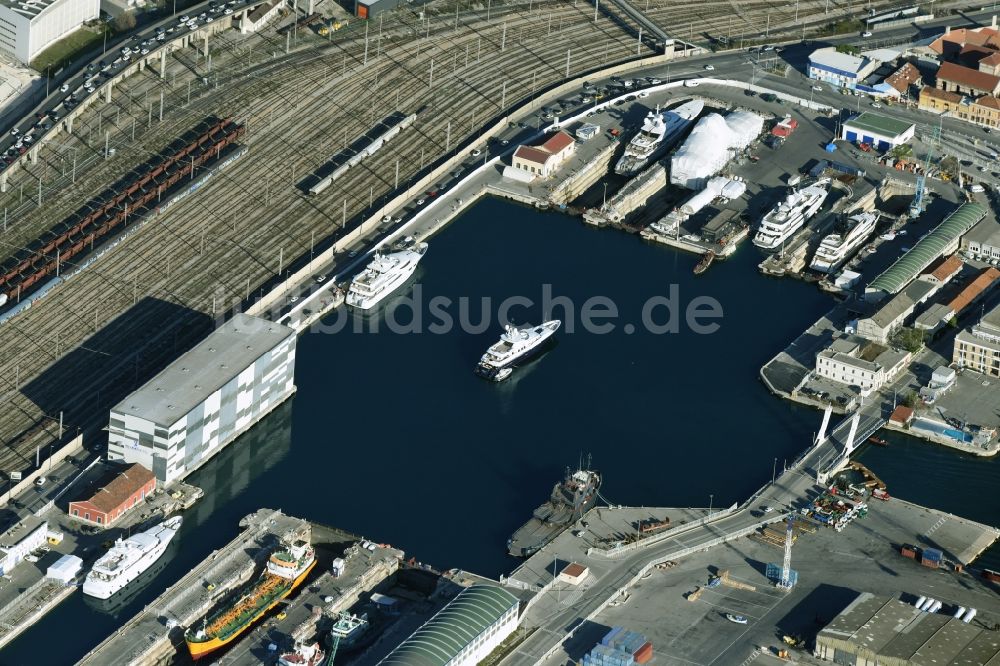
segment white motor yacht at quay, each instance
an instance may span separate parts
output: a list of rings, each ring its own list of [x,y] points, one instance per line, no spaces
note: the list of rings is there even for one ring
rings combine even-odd
[[[367,310],[372,308],[398,288],[414,273],[428,246],[427,243],[415,243],[412,238],[408,238],[396,245],[392,251],[386,254],[377,252],[366,268],[353,279],[346,297],[347,304],[359,309]]]
[[[101,599],[107,599],[138,577],[158,560],[178,531],[183,521],[180,516],[170,518],[148,530],[131,536],[123,540],[119,538],[110,550],[97,560],[83,583],[83,593]]]
[[[828,195],[830,179],[822,179],[807,187],[790,192],[782,202],[764,216],[753,240],[754,245],[766,250],[776,250],[817,213]]]
[[[821,242],[811,263],[811,268],[823,273],[830,273],[838,266],[849,257],[852,252],[866,241],[874,231],[879,218],[879,212],[871,211],[853,215],[841,224],[837,232],[826,236]]]
[[[552,336],[561,325],[561,320],[551,320],[537,326],[525,326],[520,328],[509,325],[505,326],[505,331],[498,342],[492,345],[482,357],[476,368],[476,374],[484,378],[500,381],[506,378],[517,364],[528,359],[540,351],[543,343]]]
[[[691,100],[674,109],[661,112],[657,109],[648,113],[638,134],[631,139],[622,157],[616,165],[615,170],[619,175],[634,175],[647,165],[661,152],[667,149],[679,137],[683,130],[690,126],[703,110],[705,103],[701,100]]]

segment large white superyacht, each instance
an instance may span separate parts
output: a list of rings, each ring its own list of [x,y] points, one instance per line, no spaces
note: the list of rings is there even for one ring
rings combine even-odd
[[[507,325],[499,341],[491,346],[483,356],[476,368],[476,375],[496,381],[501,381],[509,376],[515,366],[533,356],[540,351],[544,342],[551,337],[561,325],[561,320],[551,320],[536,326],[525,326],[520,328]]]
[[[830,273],[838,266],[849,257],[851,253],[866,241],[874,231],[879,218],[879,213],[874,211],[856,214],[848,218],[837,232],[826,236],[821,242],[810,265],[812,269],[825,273]]]
[[[816,214],[828,195],[829,179],[823,179],[802,189],[794,190],[781,202],[764,216],[753,240],[754,245],[766,250],[773,250],[778,248]]]
[[[377,253],[367,267],[353,279],[346,297],[347,304],[362,310],[369,310],[392,293],[414,273],[428,246],[427,243],[414,243],[411,238],[409,243],[401,246],[386,254]]]
[[[101,599],[107,599],[138,577],[159,559],[181,526],[182,520],[178,515],[166,520],[150,529],[123,539],[119,538],[108,552],[98,559],[87,576],[83,585],[83,593]]]
[[[657,109],[648,113],[638,134],[632,138],[626,149],[624,154],[615,167],[615,172],[621,175],[634,175],[652,161],[658,154],[667,149],[683,130],[690,126],[701,113],[704,107],[704,102],[700,100],[691,100],[674,109],[661,112]]]

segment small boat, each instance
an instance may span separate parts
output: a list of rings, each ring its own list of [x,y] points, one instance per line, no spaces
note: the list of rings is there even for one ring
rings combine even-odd
[[[500,382],[502,381],[511,375],[513,371],[513,367],[506,367],[499,370],[492,378],[494,382]]]
[[[700,275],[706,271],[712,263],[716,255],[714,251],[710,250],[704,254],[702,258],[695,267],[693,271],[695,275]]]
[[[870,436],[867,441],[878,446],[887,446],[888,444],[887,440],[874,435]]]
[[[729,613],[725,614],[726,619],[732,622],[737,624],[746,625],[748,622],[747,618],[741,615],[736,615]]]

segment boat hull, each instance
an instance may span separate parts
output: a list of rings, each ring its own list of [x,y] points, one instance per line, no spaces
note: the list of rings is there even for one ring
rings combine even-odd
[[[255,615],[250,618],[238,629],[224,639],[213,637],[205,641],[192,641],[186,638],[185,641],[192,658],[197,661],[233,642],[251,627],[264,615],[301,585],[304,580],[316,565],[315,559],[292,583],[288,590],[278,596],[268,605],[260,609]]]

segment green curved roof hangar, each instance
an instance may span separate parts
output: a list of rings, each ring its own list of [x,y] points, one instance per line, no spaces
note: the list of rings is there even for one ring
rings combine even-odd
[[[932,263],[936,259],[942,255],[947,247],[953,243],[985,217],[987,211],[983,205],[975,203],[967,203],[962,205],[919,241],[913,247],[868,285],[867,291],[883,291],[893,294],[897,293]]]
[[[477,638],[512,610],[516,611],[519,602],[517,598],[502,588],[489,585],[473,585],[460,593],[441,610],[392,651],[380,664],[395,666],[446,666]]]

